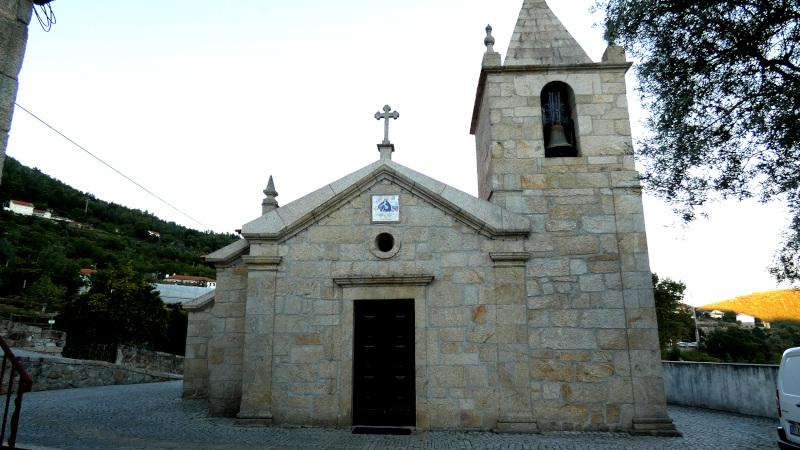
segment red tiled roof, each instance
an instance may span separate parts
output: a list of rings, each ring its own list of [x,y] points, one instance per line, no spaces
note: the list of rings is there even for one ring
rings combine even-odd
[[[31,203],[17,200],[10,200],[11,203],[22,206],[35,206]]]
[[[84,275],[91,275],[96,273],[98,271],[94,269],[80,269],[80,273]]]

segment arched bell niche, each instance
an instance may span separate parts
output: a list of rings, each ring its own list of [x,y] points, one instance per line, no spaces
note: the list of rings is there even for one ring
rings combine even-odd
[[[543,133],[545,152],[545,157],[577,157],[579,153],[579,147],[577,127],[577,120],[574,91],[568,84],[560,81],[554,81],[545,85],[541,93],[541,98]]]

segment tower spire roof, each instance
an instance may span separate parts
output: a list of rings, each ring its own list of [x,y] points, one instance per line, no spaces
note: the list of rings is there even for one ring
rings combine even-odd
[[[505,65],[562,65],[592,63],[590,58],[555,15],[544,0],[524,0],[506,55]]]

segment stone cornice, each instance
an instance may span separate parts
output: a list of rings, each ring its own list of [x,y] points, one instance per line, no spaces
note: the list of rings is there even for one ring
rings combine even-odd
[[[434,280],[434,276],[417,274],[417,275],[378,276],[362,275],[358,275],[332,278],[335,284],[342,287],[365,286],[382,286],[405,285],[411,285],[422,286],[430,284]]]
[[[496,267],[524,267],[530,258],[530,252],[490,252],[490,257]]]
[[[593,63],[561,65],[522,65],[500,66],[491,66],[483,67],[480,73],[473,110],[473,113],[470,128],[470,134],[475,134],[486,81],[488,74],[498,74],[520,72],[536,73],[559,72],[573,73],[578,72],[617,71],[622,71],[627,72],[633,64],[627,61],[626,63]]]
[[[283,257],[277,256],[243,256],[242,261],[247,265],[249,270],[277,271]]]

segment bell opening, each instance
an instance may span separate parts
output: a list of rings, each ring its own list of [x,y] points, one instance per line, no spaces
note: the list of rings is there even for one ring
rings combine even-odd
[[[545,86],[541,93],[542,109],[543,133],[545,152],[545,157],[574,157],[578,156],[577,134],[575,128],[575,118],[574,95],[571,88],[563,82],[551,82]]]

